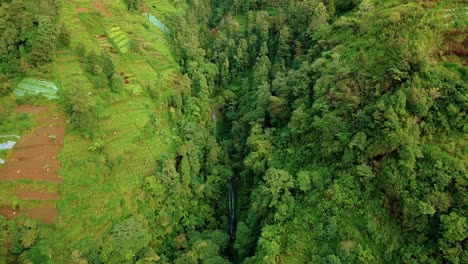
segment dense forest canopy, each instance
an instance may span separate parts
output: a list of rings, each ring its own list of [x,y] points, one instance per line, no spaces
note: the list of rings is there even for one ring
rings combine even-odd
[[[468,263],[467,120],[468,92],[466,3],[462,1],[354,0],[271,0],[177,1],[167,1],[182,10],[165,18],[171,32],[168,37],[172,55],[179,66],[178,73],[167,80],[172,90],[162,103],[169,111],[164,116],[171,127],[170,149],[157,158],[151,174],[143,175],[133,200],[136,205],[108,226],[99,239],[78,241],[55,261],[79,263],[449,263]],[[70,33],[58,20],[57,1],[13,1],[0,1],[0,81],[0,95],[9,95],[16,78],[53,60],[50,54],[57,46],[68,46]],[[93,87],[87,90],[76,84],[63,93],[63,106],[70,119],[70,128],[92,142],[90,158],[85,163],[104,175],[117,174],[121,157],[113,158],[112,150],[104,140],[104,109],[123,96],[124,79],[118,74],[119,59],[106,53],[97,54],[78,44],[74,49]],[[36,223],[13,223],[0,218],[0,241],[9,248],[0,252],[11,261],[41,259],[51,244],[45,235],[36,241],[28,243],[31,230],[42,230]],[[164,121],[152,112],[136,141],[155,140]],[[158,5],[157,1],[121,1],[133,16],[144,11],[141,6]],[[156,101],[162,97],[161,83],[148,83],[141,95]],[[134,43],[134,51],[125,56],[140,54],[151,56],[150,50]],[[228,200],[235,196],[234,209]]]

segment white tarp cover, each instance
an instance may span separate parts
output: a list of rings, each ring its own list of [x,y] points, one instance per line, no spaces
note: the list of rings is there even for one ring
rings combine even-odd
[[[17,143],[14,141],[8,141],[4,143],[0,143],[0,150],[8,150],[12,148],[13,148],[13,146]]]
[[[158,19],[153,15],[148,13],[147,13],[142,14],[153,24],[157,27],[162,31],[165,33],[170,33],[170,29],[167,27]]]
[[[32,78],[24,78],[17,86],[13,92],[19,96],[23,96],[27,94],[34,95],[41,94],[46,97],[50,99],[56,99],[58,98],[57,94],[58,88],[54,83],[43,80],[36,79]]]

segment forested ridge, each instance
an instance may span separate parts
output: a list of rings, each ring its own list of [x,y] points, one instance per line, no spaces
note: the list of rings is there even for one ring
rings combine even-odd
[[[86,166],[99,180],[121,174],[121,162],[130,161],[126,153],[115,155],[111,139],[114,130],[106,130],[108,116],[104,109],[118,107],[128,100],[142,100],[148,116],[131,141],[136,144],[165,140],[163,150],[147,167],[152,169],[132,179],[136,186],[128,196],[110,204],[116,208],[98,237],[90,234],[70,236],[69,245],[58,245],[49,237],[56,229],[22,219],[18,223],[0,218],[0,241],[4,246],[0,253],[7,263],[22,261],[61,263],[468,263],[467,122],[467,32],[466,5],[463,1],[343,0],[263,0],[224,1],[167,1],[178,9],[163,19],[171,30],[166,37],[178,69],[166,77],[148,77],[155,82],[142,82],[143,91],[124,92],[125,81],[119,71],[135,56],[162,57],[130,35],[133,50],[128,55],[98,54],[84,44],[73,45],[73,33],[54,19],[61,14],[49,11],[30,22],[24,21],[23,33],[9,42],[12,28],[0,25],[1,40],[0,47],[0,95],[9,95],[20,76],[38,70],[55,58],[46,53],[62,46],[72,46],[91,88],[70,85],[60,101],[69,120],[69,133],[90,145],[83,160],[62,154],[64,178]],[[157,1],[126,1],[122,4],[133,17],[143,12],[142,6],[158,5]],[[42,13],[44,5],[54,6],[61,1],[30,1],[36,3],[18,13]],[[0,13],[19,8],[14,1],[0,1]],[[55,246],[64,251],[53,258],[49,253]],[[48,33],[40,28],[49,23],[56,29]],[[4,24],[22,16],[4,16]],[[3,125],[13,121],[2,115]],[[234,207],[228,200],[235,196]]]
[[[451,46],[466,45],[466,22],[448,26],[443,19],[443,5],[449,2],[431,1],[244,1],[237,2],[223,1],[212,5],[195,2],[184,23],[201,25],[198,31],[189,28],[175,37],[182,48],[182,64],[196,86],[202,70],[206,79],[213,80],[212,101],[223,115],[223,137],[219,140],[228,153],[238,186],[238,219],[234,261],[249,263],[352,263],[439,262],[462,263],[467,262],[466,181],[466,52],[456,54],[447,48],[448,36],[463,32]],[[212,19],[197,14],[211,11]],[[203,51],[193,44],[197,36]],[[213,63],[218,70],[216,75],[209,70]]]

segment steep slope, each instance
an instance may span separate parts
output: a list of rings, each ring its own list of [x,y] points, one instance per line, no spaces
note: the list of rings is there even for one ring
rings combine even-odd
[[[18,218],[1,232],[4,249],[0,258],[9,262],[18,260],[45,263],[66,263],[86,260],[92,263],[120,263],[136,261],[175,260],[182,252],[175,254],[173,240],[187,237],[192,243],[213,237],[226,245],[228,235],[215,230],[219,225],[216,220],[216,211],[212,205],[221,195],[217,186],[223,182],[219,175],[224,171],[218,164],[218,147],[211,133],[211,122],[207,100],[192,113],[186,106],[186,102],[198,100],[190,94],[190,80],[181,74],[172,54],[169,30],[162,31],[142,14],[151,12],[170,28],[177,16],[183,12],[184,5],[166,1],[145,4],[139,1],[135,8],[129,9],[126,1],[61,1],[58,6],[59,39],[54,57],[37,71],[32,70],[21,73],[34,77],[54,80],[60,88],[58,94],[69,123],[62,150],[59,157],[62,167],[60,174],[63,181],[59,191],[58,216],[54,224],[49,226],[38,222],[31,224],[27,218]],[[215,247],[212,253],[215,258],[220,252],[220,244],[209,242]],[[22,94],[11,94],[5,100],[21,100]],[[18,182],[3,186],[7,188],[18,188]],[[50,104],[42,99],[33,98],[39,104]],[[194,231],[200,229],[213,230],[203,234]],[[1,6],[7,11],[11,4],[5,3]],[[212,164],[206,164],[208,158]]]

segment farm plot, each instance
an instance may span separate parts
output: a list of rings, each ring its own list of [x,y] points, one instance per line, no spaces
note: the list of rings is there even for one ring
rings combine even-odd
[[[88,51],[92,50],[97,53],[98,47],[97,41],[93,40],[91,36],[88,31],[82,23],[79,16],[81,14],[85,14],[82,12],[78,12],[77,9],[83,6],[76,6],[74,2],[70,1],[63,1],[61,11],[61,19],[60,19],[69,31],[71,35],[70,42],[70,47],[75,47],[81,43],[85,45]]]
[[[63,167],[62,173],[64,180],[61,190],[61,198],[58,205],[60,213],[56,222],[54,236],[60,235],[60,240],[65,247],[73,247],[84,241],[90,241],[99,240],[102,233],[107,231],[112,224],[130,213],[134,213],[137,209],[137,203],[138,189],[141,185],[141,179],[155,171],[157,160],[171,145],[162,143],[158,135],[150,139],[139,136],[143,127],[148,123],[150,113],[155,113],[154,109],[149,98],[137,97],[126,101],[121,101],[106,108],[104,115],[109,117],[101,123],[105,137],[103,138],[105,159],[98,158],[88,147],[94,143],[84,139],[80,135],[68,134],[65,138],[64,148],[60,156]],[[160,130],[167,130],[167,126],[161,117]]]
[[[98,34],[102,34],[103,33],[103,29],[101,25],[101,19],[98,13],[93,12],[89,12],[87,13],[79,13],[78,16],[81,22],[81,23],[86,29],[89,33],[90,36],[94,36]]]
[[[22,106],[18,108],[18,112],[24,112],[33,114],[37,116],[37,121],[39,125],[30,133],[25,135],[17,142],[15,150],[6,165],[2,170],[0,181],[10,179],[23,179],[42,180],[54,182],[61,182],[61,178],[57,175],[60,165],[56,158],[61,148],[62,142],[65,132],[65,127],[64,120],[56,116],[49,116],[51,115],[47,107]]]
[[[119,210],[123,194],[115,192],[119,189],[119,182],[115,181],[114,177],[102,160],[97,160],[93,158],[93,154],[88,148],[91,143],[77,134],[70,134],[65,137],[64,148],[60,155],[60,160],[62,161],[64,182],[61,192],[61,198],[58,205],[60,213],[56,226],[60,232],[57,234],[67,234],[60,236],[61,241],[71,244],[78,242],[91,234],[99,236],[100,232],[104,232],[110,223],[120,218]]]
[[[58,77],[60,85],[64,90],[73,85],[79,85],[82,87],[91,87],[92,85],[85,75],[77,56],[73,52],[69,50],[62,50],[57,52],[57,58],[54,63],[57,79]]]
[[[168,134],[167,124],[162,122],[163,118],[159,117],[158,131],[153,135],[144,135],[143,131],[147,125],[150,119],[150,114],[158,115],[153,106],[151,106],[146,98],[136,98],[136,99],[122,103],[117,104],[109,109],[109,117],[103,125],[106,133],[111,134],[107,142],[111,160],[115,160],[118,167],[115,177],[117,181],[122,182],[121,187],[122,190],[128,190],[134,183],[130,184],[130,182],[139,182],[142,177],[148,175],[155,169],[156,164],[156,160],[160,155],[170,147],[163,143],[163,135]],[[120,109],[125,109],[125,111],[119,110]]]
[[[442,11],[441,14],[443,21],[446,26],[466,26],[468,23],[468,7],[458,6],[454,6],[451,8],[447,8]]]
[[[128,62],[132,66],[131,69],[132,73],[138,76],[144,83],[153,81],[157,78],[160,73],[154,70],[154,69],[147,61],[143,60],[142,61],[138,61]]]
[[[105,3],[101,0],[102,1],[92,1],[91,3],[94,8],[98,10],[105,16],[109,17],[111,15],[109,11],[106,7]]]
[[[99,34],[97,35],[96,36],[97,41],[98,39],[100,49],[105,51],[106,52],[110,54],[117,54],[117,52],[113,46],[108,40],[106,36],[107,35]]]
[[[41,220],[45,223],[52,224],[57,216],[58,213],[55,205],[58,198],[57,188],[62,179],[57,175],[60,168],[60,164],[56,157],[60,151],[65,133],[65,120],[57,115],[57,106],[46,106],[36,107],[28,105],[24,105],[16,109],[16,112],[32,114],[36,117],[38,124],[31,133],[24,135],[19,141],[17,135],[5,135],[0,137],[0,140],[13,138],[18,141],[14,144],[12,139],[1,145],[5,148],[10,148],[15,145],[15,150],[4,167],[0,169],[0,188],[2,191],[0,194],[0,214],[8,218],[12,218],[25,214],[32,218]]]
[[[116,223],[128,216],[138,212],[139,199],[142,195],[141,186],[143,178],[152,174],[160,163],[172,150],[175,135],[170,132],[168,113],[165,105],[153,101],[142,87],[148,84],[154,84],[157,89],[167,86],[165,76],[178,68],[172,57],[170,44],[162,31],[151,25],[146,29],[142,23],[150,24],[139,14],[128,13],[123,1],[103,1],[110,12],[109,17],[86,14],[77,15],[76,7],[86,7],[94,11],[93,1],[76,0],[63,2],[61,8],[66,10],[61,18],[72,33],[71,50],[79,43],[84,43],[88,51],[98,52],[111,46],[115,47],[114,51],[121,54],[132,52],[132,56],[112,56],[118,73],[123,77],[124,89],[142,95],[135,97],[120,96],[117,102],[105,107],[101,114],[106,118],[99,121],[102,131],[96,142],[84,138],[79,134],[72,131],[65,136],[64,145],[59,157],[63,182],[60,186],[60,199],[57,203],[59,213],[53,227],[45,229],[43,235],[50,238],[39,242],[43,248],[54,248],[54,252],[67,252],[73,249],[80,249],[92,244],[99,244],[103,236]],[[59,86],[63,89],[75,84],[93,86],[86,77],[85,71],[74,55],[65,51],[56,55],[61,58],[55,62]],[[44,189],[41,194],[35,194],[35,197],[46,197],[50,203],[55,202],[54,196]],[[156,115],[158,122],[150,129],[146,129],[150,120],[150,115]],[[52,255],[52,260],[58,263],[67,262],[67,259]],[[133,44],[142,47],[142,52],[130,51]],[[96,150],[92,147],[98,142],[103,144],[102,149]],[[157,17],[166,22],[166,17],[152,10]],[[74,35],[74,27],[81,32]],[[91,17],[97,17],[98,21],[92,21]],[[94,24],[98,28],[90,29]],[[162,0],[166,5],[168,0]],[[158,4],[162,1],[152,1]],[[155,52],[150,54],[143,51]]]
[[[56,53],[56,61],[60,62],[61,63],[75,62],[79,62],[78,58],[75,54],[75,53],[70,50],[66,49],[62,49],[64,50],[57,50]]]
[[[123,79],[124,85],[123,87],[125,91],[129,94],[133,96],[139,96],[144,94],[144,90],[142,85],[138,79],[132,74],[126,73],[124,71],[120,71],[120,75]]]
[[[119,52],[123,54],[128,52],[130,50],[131,46],[131,42],[129,38],[122,29],[119,26],[115,26],[105,31],[110,41],[115,47]]]
[[[19,96],[30,95],[36,95],[41,94],[46,97],[50,99],[56,99],[58,98],[57,94],[58,88],[54,83],[42,80],[35,79],[31,78],[24,78],[17,86],[17,87],[14,91],[15,94]]]

